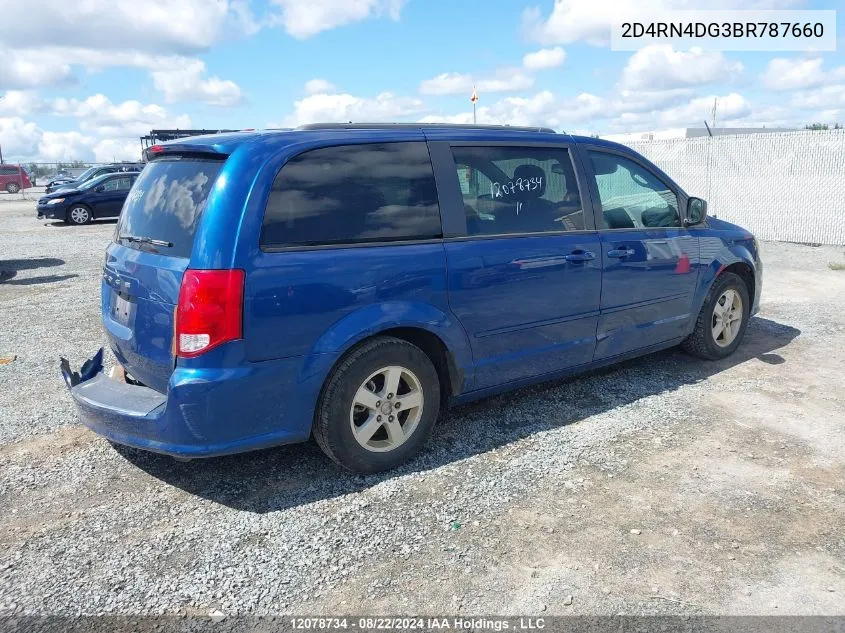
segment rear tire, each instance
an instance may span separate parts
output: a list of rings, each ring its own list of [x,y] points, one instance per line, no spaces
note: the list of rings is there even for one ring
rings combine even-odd
[[[423,351],[406,341],[391,337],[378,337],[362,344],[344,357],[332,372],[326,383],[316,411],[313,434],[320,448],[334,461],[345,468],[358,473],[367,474],[391,469],[405,462],[418,452],[430,436],[440,410],[440,383],[434,364]]]
[[[90,209],[83,205],[74,205],[67,213],[67,222],[71,224],[82,225],[90,223],[92,219],[92,214]]]
[[[7,192],[11,194],[15,194],[19,192],[20,190],[20,186],[16,183],[12,182],[8,182],[5,188]]]
[[[742,278],[733,273],[723,273],[714,282],[705,300],[692,333],[681,345],[684,350],[697,357],[709,360],[717,360],[731,355],[741,343],[748,325],[750,313],[750,301],[747,287]]]

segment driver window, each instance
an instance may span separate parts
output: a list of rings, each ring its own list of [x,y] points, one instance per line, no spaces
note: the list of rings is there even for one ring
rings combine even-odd
[[[103,183],[103,187],[106,192],[118,190],[118,179],[110,179]]]
[[[466,213],[468,235],[495,235],[585,230],[584,215],[572,161],[566,148],[550,147],[483,146],[454,146],[452,150]]]
[[[603,228],[612,229],[625,229],[675,227],[682,226],[678,208],[677,196],[651,172],[634,162],[618,155],[595,151],[589,151],[602,209]]]

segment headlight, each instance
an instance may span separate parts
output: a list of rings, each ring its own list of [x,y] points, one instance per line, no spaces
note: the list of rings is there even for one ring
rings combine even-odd
[[[48,201],[47,204],[50,205],[58,204],[64,202],[65,198],[56,198]]]

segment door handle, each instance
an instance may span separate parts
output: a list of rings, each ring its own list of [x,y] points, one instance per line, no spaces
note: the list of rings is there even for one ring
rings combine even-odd
[[[635,252],[633,249],[623,248],[615,249],[608,251],[607,256],[613,258],[623,258],[631,256],[635,254]]]
[[[589,261],[595,259],[595,254],[589,251],[575,251],[565,256],[565,259],[570,262],[582,262]]]

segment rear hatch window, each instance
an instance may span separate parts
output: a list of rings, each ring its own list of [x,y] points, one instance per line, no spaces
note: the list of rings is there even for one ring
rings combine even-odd
[[[115,240],[122,245],[143,250],[153,250],[162,255],[185,258],[190,257],[197,225],[210,190],[223,164],[223,159],[210,159],[174,156],[157,159],[149,163],[141,173],[126,200],[116,229]]]

